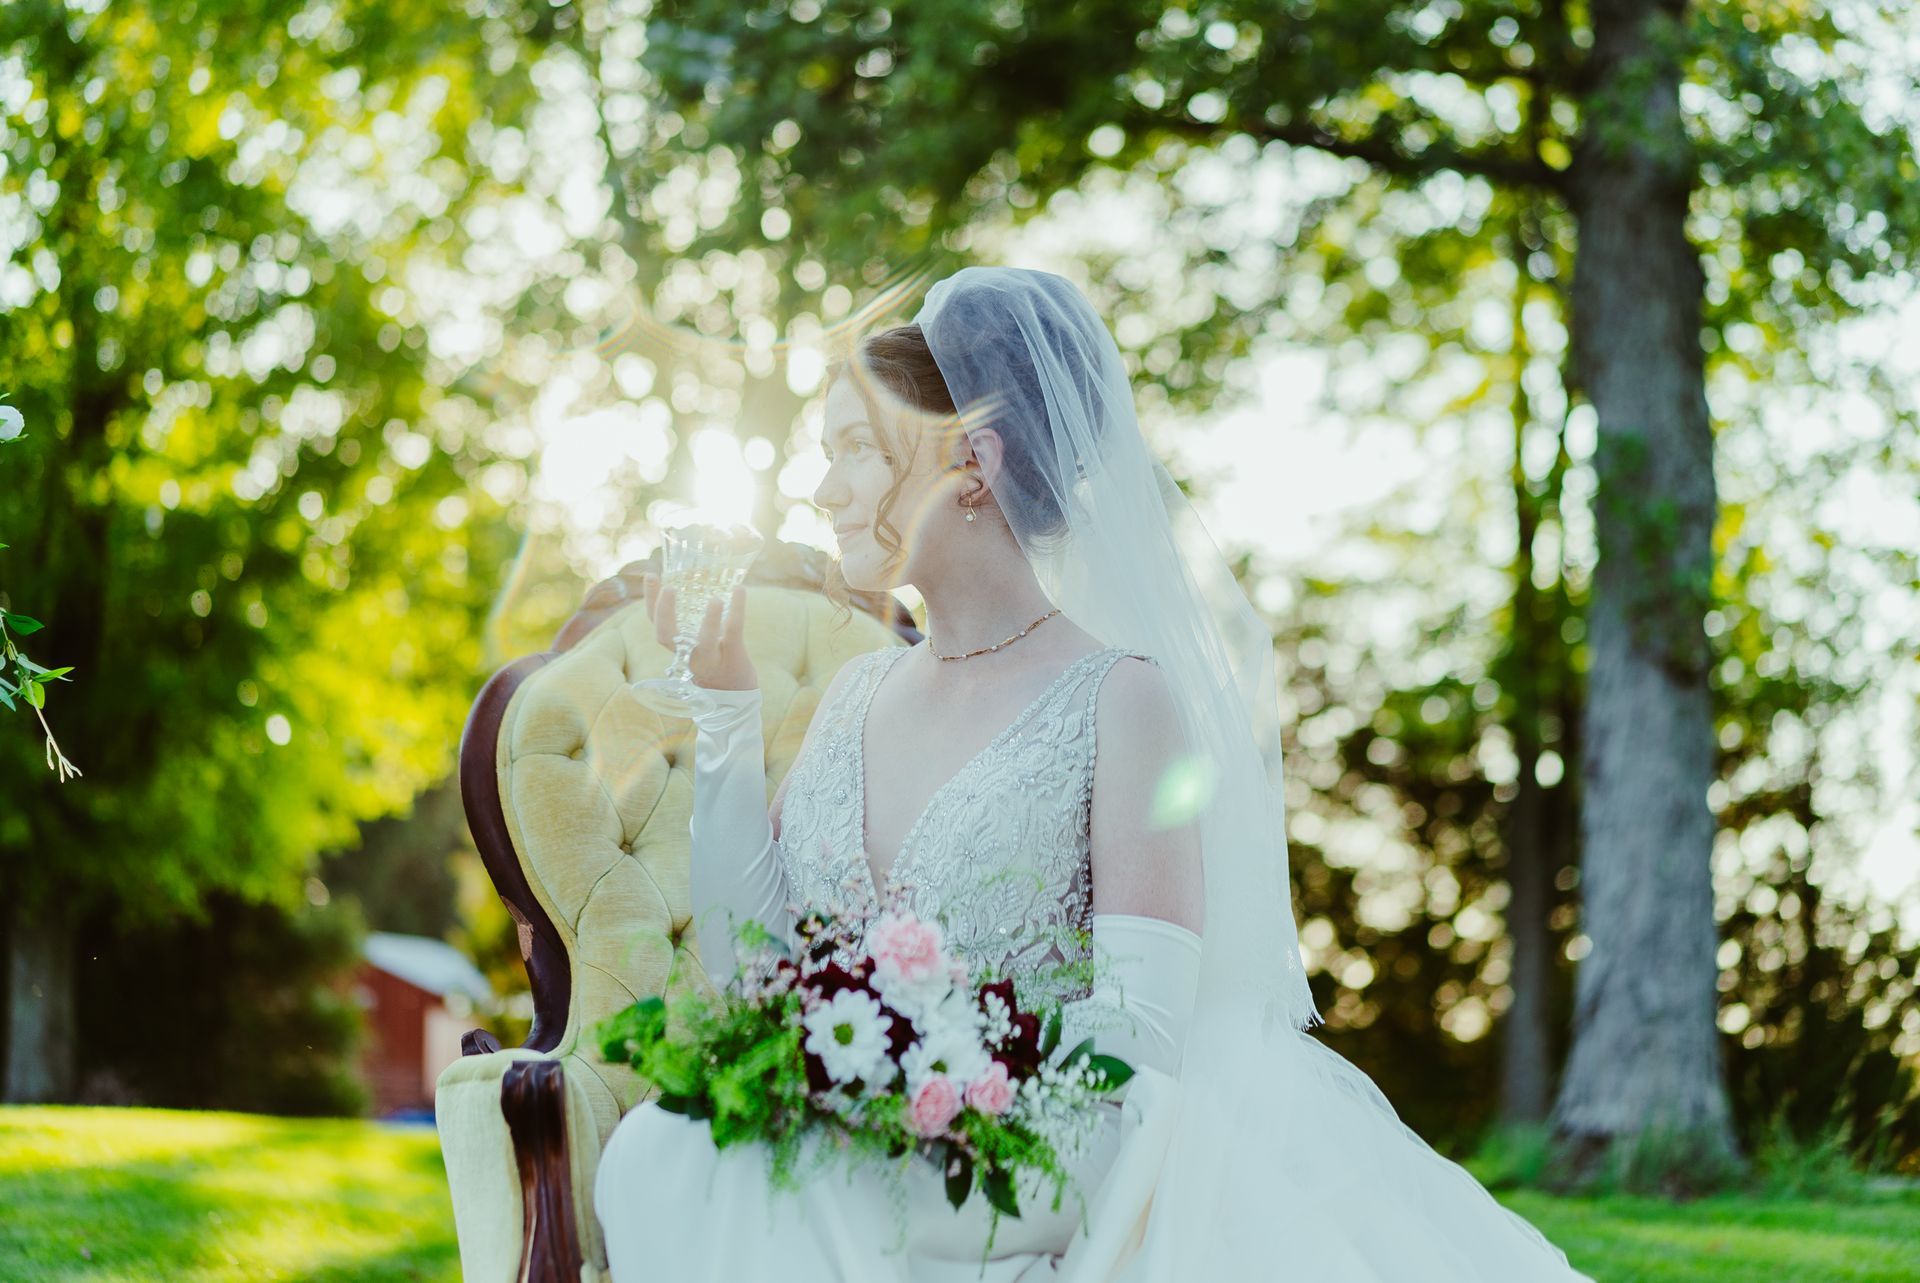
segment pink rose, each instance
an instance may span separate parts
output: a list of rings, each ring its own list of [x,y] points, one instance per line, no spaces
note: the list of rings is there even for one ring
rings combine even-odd
[[[961,1109],[959,1095],[950,1078],[944,1075],[934,1075],[926,1080],[912,1096],[910,1106],[910,1123],[916,1133],[924,1137],[942,1135]]]
[[[896,979],[910,985],[916,985],[945,973],[948,964],[942,953],[942,939],[938,926],[907,915],[888,914],[879,919],[867,933],[867,946],[880,972],[879,977],[882,986]]]
[[[1002,1114],[1010,1107],[1015,1094],[1005,1064],[995,1060],[986,1072],[978,1077],[967,1086],[965,1093],[965,1104],[991,1116]]]

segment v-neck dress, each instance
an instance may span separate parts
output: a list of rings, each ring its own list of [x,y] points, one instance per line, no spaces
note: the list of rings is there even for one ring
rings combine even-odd
[[[1043,977],[1058,963],[1085,961],[1084,934],[1091,929],[1090,811],[1096,751],[1095,712],[1101,679],[1121,657],[1142,653],[1108,646],[1071,661],[1013,721],[937,789],[915,821],[885,875],[888,891],[900,894],[917,915],[940,922],[948,945],[962,961],[1014,977],[1018,993],[1033,1000],[1065,1001],[1086,995],[1085,985],[1064,991]],[[854,909],[875,905],[878,897],[864,838],[866,806],[865,729],[875,690],[908,647],[886,647],[857,657],[834,705],[822,712],[814,743],[794,766],[783,804],[780,849],[791,898],[797,903]]]

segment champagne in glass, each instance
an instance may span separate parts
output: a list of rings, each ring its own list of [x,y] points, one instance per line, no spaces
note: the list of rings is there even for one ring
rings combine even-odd
[[[661,557],[662,585],[674,589],[676,651],[666,675],[634,682],[631,689],[641,704],[668,716],[685,716],[704,699],[704,688],[695,683],[689,662],[709,602],[717,597],[725,604],[764,544],[764,539],[751,525],[693,522],[664,530]]]

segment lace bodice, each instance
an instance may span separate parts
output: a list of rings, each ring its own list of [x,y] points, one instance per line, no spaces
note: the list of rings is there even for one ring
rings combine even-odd
[[[1055,963],[1087,961],[1086,943],[1069,936],[1091,930],[1090,812],[1095,755],[1095,711],[1100,680],[1117,660],[1135,652],[1111,646],[1075,660],[1008,726],[936,791],[910,830],[886,878],[918,915],[941,923],[948,945],[971,967],[990,967],[1013,977],[1023,996],[1066,1001],[1086,995],[1087,985],[1062,989],[1043,975]],[[822,711],[814,743],[794,768],[782,808],[781,852],[792,900],[858,912],[875,908],[878,896],[863,841],[865,808],[864,730],[874,691],[906,647],[888,647],[857,657],[833,705]]]

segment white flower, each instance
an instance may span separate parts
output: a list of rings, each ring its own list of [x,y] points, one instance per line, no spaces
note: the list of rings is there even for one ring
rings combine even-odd
[[[901,1067],[905,1074],[909,1092],[916,1091],[927,1079],[944,1074],[961,1091],[986,1072],[992,1061],[971,1025],[961,1021],[937,1021],[901,1056]]]
[[[6,405],[0,405],[0,440],[10,440],[20,436],[24,427],[24,418],[16,408]]]
[[[1005,1040],[1012,1032],[1012,1012],[998,993],[988,992],[984,998],[984,1009],[980,1032],[983,1042],[990,1046],[996,1046]]]
[[[892,1017],[883,1014],[879,1004],[871,995],[854,990],[843,990],[802,1018],[808,1034],[804,1047],[819,1058],[829,1076],[841,1084],[855,1080],[891,1081],[892,1067],[887,1057]]]

